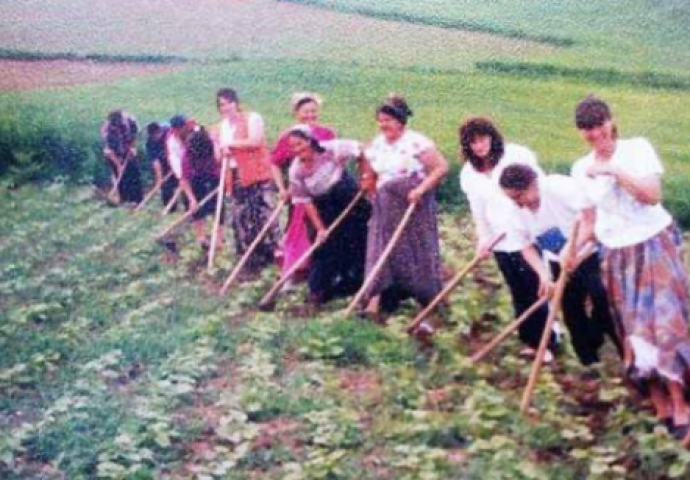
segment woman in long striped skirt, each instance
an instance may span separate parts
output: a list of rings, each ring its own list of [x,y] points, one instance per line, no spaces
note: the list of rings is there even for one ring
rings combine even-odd
[[[689,302],[687,276],[682,260],[680,232],[671,216],[661,204],[661,178],[663,167],[652,145],[645,138],[619,139],[608,104],[591,95],[577,106],[575,120],[581,136],[592,148],[591,152],[573,165],[572,174],[581,184],[595,207],[586,211],[585,218],[603,247],[602,276],[610,297],[614,316],[624,340],[626,373],[635,384],[650,395],[658,419],[668,427],[676,437],[689,439],[690,407],[686,400],[690,368]]]

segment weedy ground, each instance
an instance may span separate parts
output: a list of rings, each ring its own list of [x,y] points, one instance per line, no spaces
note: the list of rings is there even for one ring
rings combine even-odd
[[[303,289],[280,297],[275,313],[261,313],[254,308],[277,274],[272,268],[255,281],[239,284],[221,299],[217,290],[236,259],[224,251],[217,269],[209,274],[188,230],[180,235],[181,255],[177,262],[168,264],[152,236],[172,219],[159,220],[157,204],[138,214],[104,205],[89,189],[57,185],[0,191],[4,212],[0,222],[0,462],[0,477],[8,479],[294,479],[585,479],[639,479],[688,478],[690,458],[653,420],[647,405],[620,382],[620,367],[610,346],[596,376],[579,366],[568,348],[555,366],[544,368],[529,416],[522,417],[517,410],[531,363],[517,356],[519,345],[514,337],[479,365],[471,365],[467,357],[496,334],[512,317],[507,295],[490,261],[452,294],[450,314],[431,349],[419,347],[404,331],[416,308],[408,303],[385,327],[342,315],[344,299],[317,311],[305,306]],[[446,213],[442,218],[442,250],[448,271],[457,271],[472,257],[471,232],[467,219]]]

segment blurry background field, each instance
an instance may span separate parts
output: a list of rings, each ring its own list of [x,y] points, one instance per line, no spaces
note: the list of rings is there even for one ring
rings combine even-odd
[[[31,59],[22,75],[36,74],[26,90],[16,78],[0,96],[0,152],[5,160],[0,174],[13,180],[65,176],[83,182],[105,177],[97,146],[97,125],[110,109],[122,106],[134,112],[142,122],[165,119],[182,110],[205,122],[216,121],[213,92],[224,84],[238,88],[245,102],[265,115],[272,139],[290,123],[287,101],[292,91],[308,89],[322,92],[327,100],[322,117],[344,135],[366,140],[376,134],[372,111],[379,100],[392,90],[406,95],[417,111],[414,126],[434,138],[448,158],[456,163],[456,128],[462,118],[472,113],[494,116],[509,138],[534,148],[546,166],[564,169],[585,151],[571,122],[573,105],[586,94],[594,91],[612,103],[624,136],[641,135],[650,137],[670,171],[666,178],[668,204],[684,225],[690,223],[690,213],[682,205],[690,203],[688,144],[690,117],[686,112],[690,90],[690,36],[688,2],[597,2],[589,5],[578,2],[497,1],[493,2],[439,0],[421,3],[408,0],[380,3],[351,0],[324,1],[216,0],[160,2],[91,2],[86,0],[54,1],[25,0],[0,2],[0,58],[14,60]],[[93,69],[105,83],[46,90],[63,75],[67,76],[58,85],[84,82],[84,64]],[[444,202],[460,203],[455,182],[444,186]]]
[[[656,146],[666,167],[664,202],[688,229],[690,217],[690,1],[457,0],[368,2],[356,0],[162,0],[155,2],[84,0],[0,0],[0,200],[4,210],[0,225],[0,478],[278,478],[647,479],[688,477],[690,456],[653,427],[651,420],[618,384],[616,363],[608,361],[600,390],[587,392],[569,355],[565,367],[547,374],[539,392],[540,421],[525,421],[515,413],[527,369],[511,342],[498,356],[501,368],[471,368],[463,358],[511,316],[507,301],[491,267],[453,296],[453,322],[441,335],[434,355],[418,354],[403,333],[408,308],[386,329],[339,318],[337,305],[319,314],[301,309],[301,293],[286,298],[275,315],[259,314],[252,309],[274,272],[223,300],[214,295],[217,284],[235,260],[227,253],[213,276],[201,272],[190,241],[178,266],[162,265],[151,235],[161,225],[150,211],[137,218],[97,203],[83,184],[108,182],[98,135],[101,120],[115,107],[134,112],[142,125],[183,111],[204,123],[217,121],[214,94],[219,87],[234,86],[245,103],[265,116],[271,140],[292,122],[288,104],[293,91],[314,90],[326,97],[321,117],[344,137],[366,140],[375,136],[374,108],[391,91],[405,95],[415,111],[412,126],[432,137],[455,167],[439,194],[447,213],[443,218],[443,247],[446,264],[457,270],[471,257],[471,227],[457,212],[464,202],[457,185],[457,126],[466,115],[492,115],[509,139],[533,148],[548,171],[564,171],[587,150],[572,124],[573,105],[592,91],[611,102],[623,137],[645,135]]]

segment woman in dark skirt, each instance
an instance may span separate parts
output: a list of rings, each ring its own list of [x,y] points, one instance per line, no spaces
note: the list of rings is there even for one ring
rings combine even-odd
[[[140,171],[137,161],[135,144],[138,127],[134,117],[121,110],[115,110],[109,114],[101,131],[104,143],[104,154],[112,171],[114,185],[119,179],[118,190],[120,202],[128,204],[139,204],[143,199],[143,188],[140,176]]]
[[[188,200],[188,208],[195,211],[192,217],[193,224],[197,241],[204,249],[208,249],[209,244],[205,229],[205,218],[214,216],[217,202],[216,195],[200,207],[200,202],[219,186],[220,170],[214,154],[214,143],[205,128],[196,125],[186,139],[187,151],[182,163],[182,176],[180,180],[180,185]],[[217,241],[218,245],[222,245],[223,228],[219,228]],[[224,207],[221,213],[221,224],[224,224]]]
[[[412,297],[425,307],[440,291],[442,287],[438,229],[436,211],[435,189],[448,171],[448,165],[431,140],[425,136],[406,127],[412,112],[403,98],[391,96],[377,109],[376,117],[381,132],[366,150],[365,155],[373,172],[364,175],[376,175],[376,184],[367,247],[367,276],[377,262],[410,204],[416,204],[414,213],[392,253],[372,285],[364,295],[367,300],[366,313],[376,315],[380,310],[393,311],[401,299]],[[423,330],[433,330],[430,324],[424,323],[419,327]]]
[[[294,204],[304,206],[307,216],[316,231],[316,241],[324,242],[314,253],[309,278],[310,302],[320,304],[335,298],[354,294],[361,286],[364,277],[367,237],[367,224],[370,214],[370,207],[366,200],[362,199],[335,230],[326,238],[326,230],[347,207],[358,193],[358,184],[346,170],[348,162],[354,158],[361,159],[361,148],[357,141],[337,140],[320,143],[311,133],[309,128],[291,130],[289,137],[289,146],[295,158],[289,170],[290,192]]]
[[[173,175],[169,175],[172,171],[169,161],[166,146],[166,140],[169,130],[168,125],[162,125],[156,122],[152,122],[147,127],[146,157],[154,172],[155,185],[160,185],[161,191],[161,198],[163,205],[167,206],[172,199],[179,184],[177,178]],[[170,211],[175,211],[174,205]]]

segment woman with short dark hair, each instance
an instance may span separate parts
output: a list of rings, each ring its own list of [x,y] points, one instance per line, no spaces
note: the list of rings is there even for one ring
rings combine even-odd
[[[557,174],[539,176],[533,167],[523,164],[515,164],[506,167],[501,174],[499,181],[501,187],[506,194],[519,208],[516,220],[518,227],[516,233],[526,244],[521,253],[526,262],[539,277],[539,295],[552,293],[555,287],[551,274],[557,277],[563,267],[556,256],[563,256],[563,249],[582,210],[592,206],[583,191],[572,177]],[[578,358],[583,365],[589,365],[600,361],[599,350],[604,343],[605,336],[609,336],[621,355],[623,351],[619,336],[610,314],[608,298],[601,280],[598,252],[594,249],[588,249],[584,257],[572,263],[574,268],[568,277],[561,304],[564,320],[570,334],[571,343]],[[550,235],[555,234],[562,238],[563,242],[550,242]],[[543,261],[538,248],[551,257],[547,263]]]
[[[239,257],[244,254],[268,220],[275,207],[276,190],[271,173],[269,153],[266,143],[263,118],[256,112],[245,111],[241,106],[237,93],[232,89],[226,88],[218,90],[216,97],[217,106],[222,119],[214,133],[219,157],[228,157],[229,171],[226,181],[226,192],[231,192],[232,201],[231,210],[236,252]],[[280,233],[278,225],[274,224],[247,262],[247,270],[250,274],[255,273],[273,262]]]
[[[593,226],[594,234],[602,246],[602,266],[603,278],[611,300],[614,317],[622,329],[625,345],[625,363],[629,377],[650,393],[658,418],[669,426],[676,436],[689,440],[690,408],[687,402],[690,356],[690,337],[688,333],[690,299],[688,293],[687,273],[682,260],[682,240],[680,232],[673,219],[661,203],[663,166],[650,142],[644,138],[620,139],[609,106],[598,97],[590,96],[579,103],[575,111],[575,123],[580,135],[593,150],[573,164],[572,173],[595,206],[586,211],[585,220]]]

